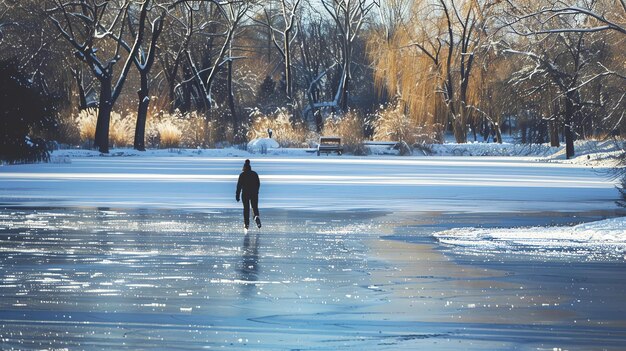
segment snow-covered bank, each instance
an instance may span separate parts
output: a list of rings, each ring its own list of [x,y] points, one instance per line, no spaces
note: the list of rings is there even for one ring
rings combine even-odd
[[[535,157],[537,161],[542,161],[575,164],[599,167],[613,167],[617,166],[617,159],[624,151],[624,147],[623,142],[614,140],[599,141],[591,140],[575,141],[575,148],[576,156],[568,161],[565,156],[565,144],[558,147],[552,147],[548,144],[487,143],[479,142],[472,142],[464,144],[448,143],[431,145],[426,147],[434,155],[443,156],[520,156]]]
[[[623,153],[624,147],[622,142],[613,140],[599,141],[575,141],[576,157],[566,161],[564,145],[557,147],[552,147],[547,144],[489,143],[481,142],[432,144],[413,150],[413,156],[473,156],[496,157],[531,157],[538,161],[554,162],[606,167],[614,167],[618,156]],[[53,162],[57,159],[81,157],[137,157],[141,156],[158,157],[196,156],[209,157],[259,157],[270,156],[295,157],[316,156],[316,148],[281,148],[273,139],[264,138],[252,140],[248,145],[246,150],[235,147],[216,149],[186,149],[182,148],[160,149],[150,149],[146,151],[139,151],[127,148],[113,148],[109,154],[102,154],[95,150],[75,149],[65,149],[57,150],[52,153]],[[383,144],[366,144],[366,148],[370,151],[369,157],[377,158],[399,156],[400,152],[389,145]]]
[[[459,247],[468,252],[492,253],[497,252],[524,253],[542,256],[558,257],[577,256],[586,257],[590,260],[608,258],[626,258],[626,216],[571,226],[542,227],[504,228],[460,228],[443,231],[433,234],[442,243]]]

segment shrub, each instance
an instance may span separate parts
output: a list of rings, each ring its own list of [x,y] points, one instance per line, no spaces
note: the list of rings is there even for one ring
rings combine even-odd
[[[54,107],[52,101],[39,93],[24,74],[19,70],[17,61],[2,61],[0,65],[0,100],[2,104],[0,111],[0,159],[12,163],[47,161],[49,157],[47,144],[43,139],[32,138],[28,135],[35,129],[44,130],[54,125]]]
[[[374,130],[373,139],[379,141],[393,141],[404,142],[410,145],[420,145],[438,143],[443,140],[443,126],[438,124],[426,126],[427,125],[419,125],[403,112],[400,106],[396,105],[394,106],[382,107],[374,114],[372,123]]]
[[[182,114],[178,111],[172,114],[161,111],[160,113],[149,116],[146,128],[146,142],[149,147],[186,147],[190,148],[207,147],[214,147],[217,143],[217,124],[212,121],[207,121],[202,113],[192,112]]]
[[[130,116],[123,118],[121,114],[116,112],[112,112],[111,117],[109,131],[109,143],[114,147],[123,147],[132,145],[134,137],[134,118]],[[96,129],[98,110],[89,108],[91,109],[81,110],[75,120],[76,120],[78,127],[81,141],[89,147],[93,144]]]
[[[273,114],[267,115],[261,113],[258,109],[253,111],[250,115],[252,122],[247,134],[248,140],[252,140],[260,138],[268,138],[268,129],[272,129],[272,138],[276,140],[281,147],[301,147],[307,145],[307,140],[309,132],[304,124],[300,123],[294,125],[290,120],[290,114],[286,109],[282,108],[276,110]]]
[[[205,146],[210,147],[214,146],[216,142],[216,135],[215,124],[211,121],[207,121],[205,117],[195,111],[179,116],[173,115],[167,115],[163,118],[171,121],[176,120],[180,126],[182,134],[182,138],[181,140],[182,144],[188,147],[193,147],[193,148]]]
[[[172,121],[168,119],[160,121],[157,127],[159,138],[160,148],[173,148],[181,146],[182,133],[181,129]]]
[[[343,147],[345,152],[361,155],[365,154],[365,148],[363,147],[364,133],[364,123],[362,118],[354,111],[349,111],[341,116],[330,115],[324,122],[323,133],[324,136],[337,136],[342,138]]]
[[[79,133],[81,142],[86,143],[88,147],[92,146],[94,141],[96,128],[97,118],[97,109],[88,109],[80,111],[76,119],[77,124],[79,129]]]
[[[114,147],[124,147],[128,146],[133,145],[136,116],[128,115],[124,117],[119,113],[115,112],[111,112],[111,117],[109,135],[109,140],[110,144]]]
[[[81,131],[76,117],[68,111],[60,114],[57,120],[58,142],[74,146],[81,144]]]

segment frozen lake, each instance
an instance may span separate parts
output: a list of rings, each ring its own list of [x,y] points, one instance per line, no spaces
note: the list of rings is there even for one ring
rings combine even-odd
[[[477,252],[439,244],[432,234],[445,229],[470,226],[495,227],[567,224],[596,220],[620,214],[612,202],[618,197],[613,183],[592,169],[568,165],[538,163],[519,158],[267,158],[252,159],[253,168],[261,174],[261,216],[265,224],[261,231],[242,232],[239,205],[234,200],[234,182],[244,160],[239,158],[163,157],[75,158],[72,163],[0,167],[0,310],[0,349],[136,350],[141,349],[223,349],[520,350],[622,350],[626,342],[626,264],[621,253],[599,251],[590,259],[580,255],[545,255],[541,252]]]

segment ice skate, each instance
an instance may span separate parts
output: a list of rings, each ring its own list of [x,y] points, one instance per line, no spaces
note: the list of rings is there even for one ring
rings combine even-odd
[[[254,219],[256,223],[258,228],[261,228],[262,225],[261,224],[260,217],[259,216],[255,216]]]

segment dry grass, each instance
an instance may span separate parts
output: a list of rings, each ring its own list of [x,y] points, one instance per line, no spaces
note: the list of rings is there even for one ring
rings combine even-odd
[[[364,123],[363,118],[353,111],[350,111],[341,116],[330,116],[324,121],[323,134],[325,136],[338,136],[342,138],[344,149],[347,152],[355,154],[364,154],[365,150],[363,146],[364,134]]]
[[[182,132],[182,144],[186,146],[195,148],[204,146],[211,147],[215,146],[217,133],[215,129],[215,123],[206,120],[204,116],[194,111],[190,113],[176,117],[171,115],[166,115],[165,118],[170,120],[175,118],[177,120]]]
[[[97,119],[97,110],[95,109],[81,110],[78,115],[75,119],[79,129],[79,134],[81,142],[86,143],[90,148],[93,143],[95,136],[96,127]]]
[[[161,111],[160,113],[149,116],[146,131],[146,138],[148,147],[159,147],[163,148],[180,147],[194,148],[203,147],[213,147],[217,144],[218,140],[217,124],[212,121],[207,121],[202,113],[192,112],[184,114],[176,113],[172,114]]]
[[[114,147],[124,147],[132,145],[134,137],[134,118],[128,116],[123,118],[120,113],[112,112],[111,116],[109,134],[109,142]],[[93,144],[96,129],[98,110],[96,109],[89,109],[87,110],[80,111],[75,120],[78,126],[80,138],[81,141],[89,146]]]
[[[175,148],[181,146],[182,134],[182,130],[170,119],[160,121],[156,127],[158,132],[159,140],[159,144],[161,148]]]
[[[129,115],[123,117],[120,113],[112,112],[111,117],[109,135],[109,143],[114,147],[125,147],[133,145],[134,138],[134,134],[135,122],[136,118]]]
[[[381,141],[395,141],[404,142],[410,145],[420,145],[438,143],[443,139],[443,126],[439,124],[429,125],[419,125],[412,119],[404,113],[398,105],[385,108],[381,108],[374,116],[373,124],[374,128],[374,140]]]
[[[290,120],[290,115],[286,109],[278,109],[274,114],[265,115],[256,109],[251,115],[252,122],[247,134],[248,140],[268,137],[268,129],[272,129],[273,133],[272,138],[276,140],[281,147],[301,147],[307,145],[307,140],[309,133],[305,125],[298,124],[294,126]]]

